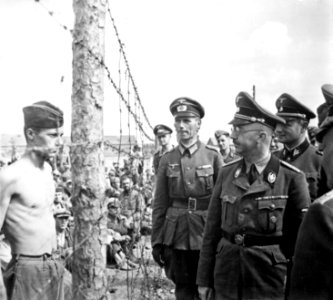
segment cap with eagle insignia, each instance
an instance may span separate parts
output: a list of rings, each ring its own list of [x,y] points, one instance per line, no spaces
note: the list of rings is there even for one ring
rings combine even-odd
[[[276,101],[276,106],[278,110],[278,111],[276,115],[282,117],[292,117],[304,119],[308,120],[312,119],[316,117],[316,114],[311,110],[300,102],[295,98],[289,94],[285,93],[283,93]]]
[[[236,106],[238,107],[238,111],[235,114],[233,120],[229,124],[236,126],[240,126],[249,124],[254,123],[260,123],[273,129],[275,129],[276,125],[279,123],[285,124],[285,120],[271,113],[263,108],[246,92],[240,92],[236,98]]]
[[[318,119],[318,127],[319,127],[316,134],[316,139],[321,143],[324,136],[329,128],[333,127],[333,85],[331,84],[324,84],[321,89],[325,98],[325,103],[321,104],[317,109]]]
[[[171,134],[173,132],[172,129],[165,125],[161,124],[157,125],[156,125],[153,130],[154,134],[154,135],[159,136],[161,136],[167,134]]]
[[[190,98],[184,97],[183,97],[175,99],[170,106],[170,110],[173,116],[176,117],[196,117],[203,118],[205,114],[205,111],[202,105],[198,102]]]

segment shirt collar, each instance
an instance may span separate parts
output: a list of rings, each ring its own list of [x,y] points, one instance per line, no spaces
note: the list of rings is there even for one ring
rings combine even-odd
[[[271,157],[271,153],[270,152],[267,156],[254,163],[255,166],[259,174],[261,174],[269,162]],[[251,164],[247,162],[245,162],[246,166],[246,173],[248,173],[251,166]]]

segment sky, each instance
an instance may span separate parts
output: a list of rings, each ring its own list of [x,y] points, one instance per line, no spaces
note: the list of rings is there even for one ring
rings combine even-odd
[[[252,93],[252,86],[256,86],[256,100],[265,108],[275,113],[275,101],[283,93],[289,93],[314,111],[324,100],[321,90],[323,84],[333,82],[333,2],[329,0],[168,0],[109,0],[109,6],[120,36],[133,77],[146,113],[152,126],[161,123],[173,127],[173,118],[169,110],[170,102],[179,97],[186,96],[201,102],[206,112],[200,132],[201,139],[205,142],[218,129],[230,129],[228,123],[236,112],[235,99],[240,90]],[[22,107],[40,100],[48,100],[63,109],[65,113],[65,134],[70,135],[71,123],[72,49],[70,33],[62,28],[60,24],[73,28],[74,20],[71,0],[1,0],[0,5],[0,72],[1,88],[0,133],[22,134],[23,124]],[[104,135],[119,135],[121,127],[123,134],[139,134],[134,121],[128,121],[128,113],[123,105],[119,107],[119,98],[106,77],[105,82],[104,117]],[[135,109],[133,89],[128,88],[128,77],[123,60],[120,56],[115,34],[110,18],[106,15],[106,60],[115,82],[120,83],[123,92]],[[149,135],[154,136],[145,121],[144,128]],[[313,120],[311,125],[317,125],[317,120]],[[48,15],[48,11],[53,11],[53,16]]]

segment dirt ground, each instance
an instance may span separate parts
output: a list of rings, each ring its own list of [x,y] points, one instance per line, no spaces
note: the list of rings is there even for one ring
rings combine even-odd
[[[155,300],[159,299],[168,300],[175,299],[174,294],[174,284],[166,277],[164,272],[153,260],[151,253],[150,239],[149,236],[143,237],[134,252],[136,257],[140,258],[139,268],[134,270],[124,271],[117,268],[111,267],[107,269],[108,275],[109,289],[114,289],[114,292],[110,294],[110,299],[125,300],[129,299],[138,300],[144,299]]]

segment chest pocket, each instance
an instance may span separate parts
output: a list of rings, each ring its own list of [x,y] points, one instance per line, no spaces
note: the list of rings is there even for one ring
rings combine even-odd
[[[181,172],[180,165],[178,164],[169,164],[167,169],[167,173],[169,190],[169,196],[172,197],[176,197],[177,195],[179,196],[181,189],[181,182],[180,184],[181,178]]]
[[[273,233],[282,231],[283,221],[283,216],[288,196],[276,196],[268,199],[262,198],[257,198],[258,208],[258,221],[259,229],[264,233]]]
[[[214,185],[213,178],[214,171],[211,165],[203,165],[205,166],[200,166],[196,168],[196,175],[199,181],[202,191],[211,193]]]
[[[235,221],[236,207],[236,201],[237,197],[235,196],[225,195],[223,196],[222,197],[222,219],[221,221],[222,225],[222,229],[229,232],[229,228],[233,225]]]

